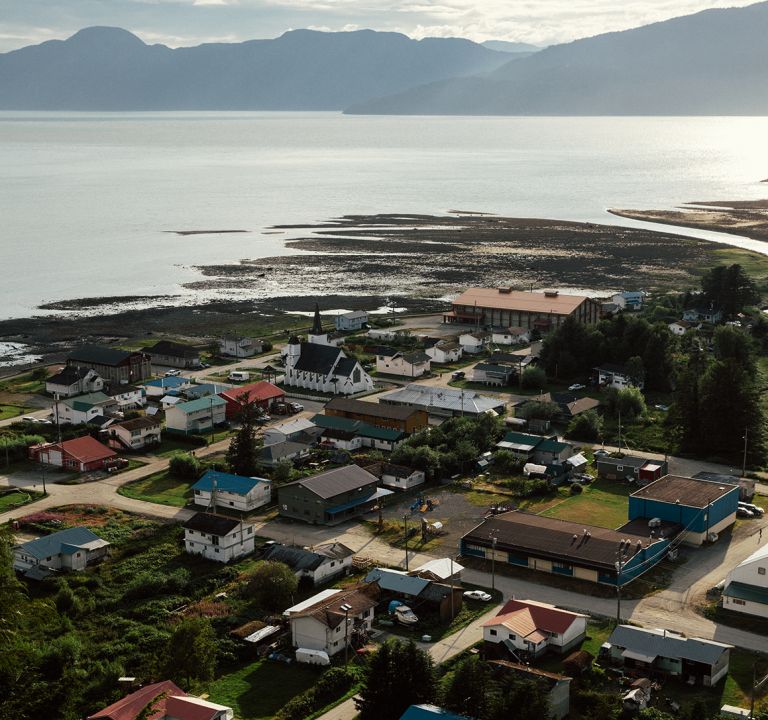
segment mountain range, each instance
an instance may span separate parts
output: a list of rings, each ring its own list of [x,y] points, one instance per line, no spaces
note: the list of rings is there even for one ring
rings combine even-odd
[[[468,78],[457,78],[435,82],[349,108],[350,113],[387,114],[535,115],[768,115],[768,1],[741,8],[714,9],[622,32],[610,33],[549,47],[532,55],[510,62],[492,72]]]
[[[415,41],[402,34],[367,30],[331,33],[306,30],[290,31],[275,39],[171,49],[163,45],[148,45],[131,33],[120,28],[94,27],[81,30],[65,41],[55,40],[0,54],[0,109],[13,110],[306,110],[337,110],[383,95],[395,94],[421,83],[492,71],[510,60],[510,53],[493,50],[467,40],[455,38],[431,38]]]

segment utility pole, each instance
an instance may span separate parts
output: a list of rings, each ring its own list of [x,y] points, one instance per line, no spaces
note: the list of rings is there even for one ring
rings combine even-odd
[[[344,611],[345,621],[345,667],[348,663],[349,636],[349,631],[348,618],[349,612],[353,607],[347,603],[345,603],[339,608]]]
[[[496,554],[497,536],[494,534],[491,535],[492,551],[492,590],[495,590],[495,560]]]
[[[617,571],[617,582],[616,586],[617,590],[617,611],[616,620],[617,626],[621,624],[621,593],[622,573],[624,562],[624,541],[622,540],[620,544],[618,553],[617,554],[618,559],[615,564]]]
[[[405,567],[406,573],[409,569],[408,546],[408,515],[407,513],[403,515],[404,524],[405,544]]]
[[[618,411],[618,445],[619,453],[621,453],[621,410],[619,406]]]
[[[747,448],[748,450],[748,427],[745,428],[744,445],[743,457],[742,470],[742,477],[746,477]]]
[[[211,440],[211,444],[215,443],[215,429],[214,420],[213,399],[214,395],[210,395],[210,406],[211,428],[211,434],[212,432]]]

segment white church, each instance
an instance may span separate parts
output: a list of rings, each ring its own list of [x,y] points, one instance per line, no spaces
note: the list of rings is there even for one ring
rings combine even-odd
[[[373,390],[374,384],[373,380],[357,361],[349,357],[335,344],[337,339],[331,339],[328,333],[323,331],[318,304],[316,305],[313,325],[309,332],[307,341],[303,342],[296,336],[290,337],[287,344],[281,351],[285,367],[284,385],[329,393],[347,395]]]

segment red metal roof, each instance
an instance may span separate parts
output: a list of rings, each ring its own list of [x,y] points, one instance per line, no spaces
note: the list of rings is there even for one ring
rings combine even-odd
[[[242,396],[247,393],[247,402],[261,402],[275,398],[279,398],[285,395],[284,391],[265,380],[250,384],[231,388],[219,394],[224,399],[231,402],[239,403]]]
[[[134,720],[139,714],[161,694],[166,695],[156,705],[156,711],[150,714],[146,720],[160,720],[166,716],[165,697],[170,696],[183,696],[187,694],[171,681],[164,681],[159,683],[148,685],[116,702],[93,715],[89,716],[86,720]]]
[[[575,613],[544,604],[529,601],[509,600],[500,610],[497,617],[484,624],[492,624],[501,622],[501,616],[513,614],[522,611],[529,611],[536,628],[550,632],[564,633],[580,615]]]
[[[62,442],[60,446],[62,452],[81,462],[91,462],[116,457],[117,453],[90,436],[85,436],[78,438]]]

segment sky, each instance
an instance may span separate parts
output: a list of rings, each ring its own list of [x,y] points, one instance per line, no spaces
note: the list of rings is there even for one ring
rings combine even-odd
[[[81,28],[96,25],[118,26],[134,32],[147,43],[161,43],[174,47],[195,45],[205,42],[236,42],[249,39],[277,37],[287,30],[302,28],[336,31],[370,28],[376,30],[401,32],[414,38],[456,36],[476,40],[508,40],[545,46],[611,31],[626,29],[714,7],[740,7],[752,4],[754,0],[0,0],[0,52],[51,39],[64,39]]]

